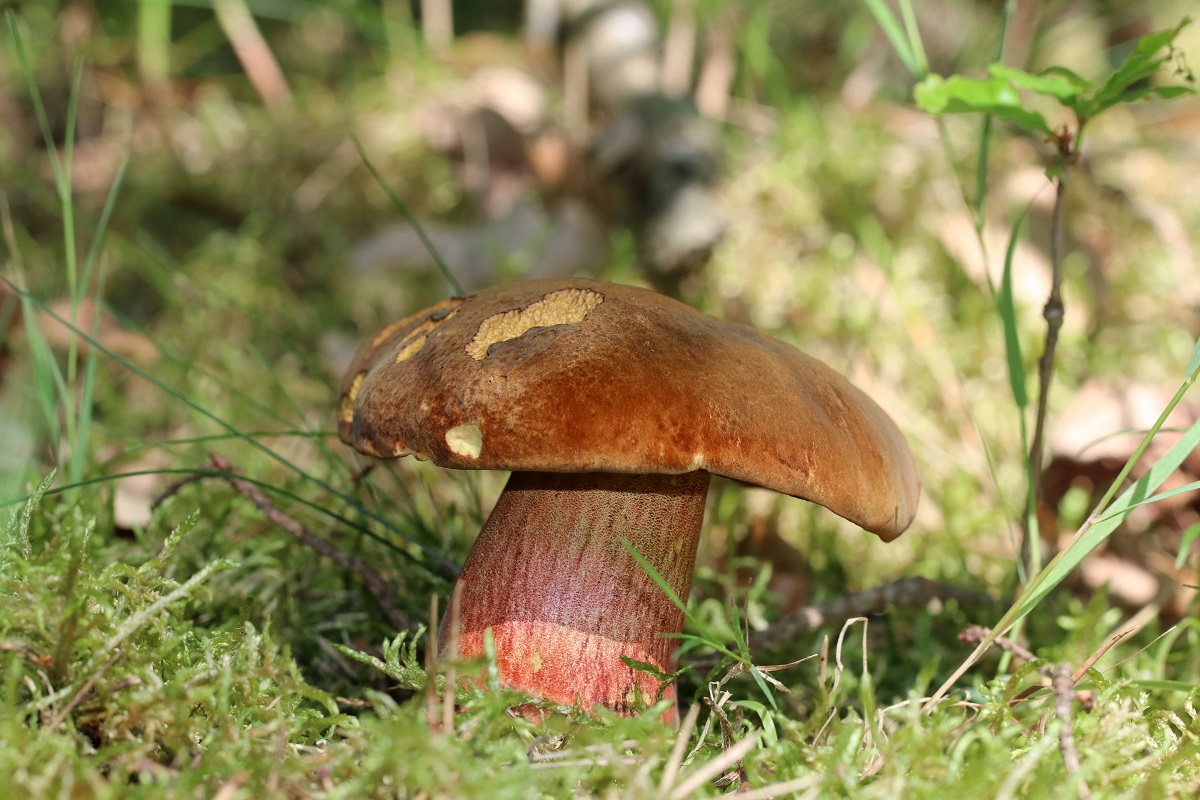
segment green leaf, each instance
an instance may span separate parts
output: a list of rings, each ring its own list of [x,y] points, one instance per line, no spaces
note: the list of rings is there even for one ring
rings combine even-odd
[[[1175,28],[1148,34],[1139,39],[1133,51],[1122,64],[1109,78],[1089,103],[1086,116],[1091,117],[1119,103],[1133,102],[1149,95],[1163,96],[1158,90],[1151,88],[1140,88],[1130,91],[1129,87],[1152,76],[1160,70],[1163,65],[1173,57],[1171,46],[1177,35],[1192,21],[1185,17]],[[1172,88],[1178,91],[1173,96],[1194,91],[1188,87],[1176,86]],[[1165,54],[1158,55],[1165,48],[1169,48]]]
[[[1050,136],[1055,135],[1043,115],[1027,107],[1022,100],[1021,91],[1029,92],[1049,98],[1074,112],[1080,125],[1113,105],[1133,102],[1148,97],[1170,99],[1194,92],[1194,88],[1182,85],[1152,86],[1145,82],[1175,58],[1172,41],[1191,20],[1185,18],[1173,29],[1150,34],[1139,39],[1133,51],[1121,66],[1097,89],[1088,81],[1069,69],[1055,66],[1035,75],[997,62],[989,65],[989,78],[969,78],[957,75],[946,78],[930,74],[915,87],[914,96],[918,106],[928,113],[936,115],[951,113],[981,113],[996,116],[1028,131]],[[1195,80],[1181,61],[1176,74],[1183,74],[1189,83]]]
[[[748,644],[742,629],[741,616],[735,603],[731,605],[730,609],[732,620],[732,627],[738,652],[748,656],[749,651]]]
[[[416,645],[427,629],[424,625],[419,625],[415,632],[403,631],[391,640],[385,638],[382,645],[383,659],[373,655],[336,643],[331,646],[340,653],[348,658],[377,670],[396,682],[401,687],[414,691],[423,690],[428,679],[426,672],[417,661]]]
[[[20,547],[23,558],[28,562],[32,556],[32,545],[29,532],[29,528],[33,512],[40,503],[42,498],[53,482],[58,468],[54,468],[45,476],[27,500],[18,529]]]
[[[460,296],[464,294],[463,287],[449,268],[422,225],[408,207],[399,197],[370,158],[356,135],[351,134],[351,139],[361,159],[393,205],[411,226],[444,278],[450,286],[454,294]]]
[[[1016,87],[1054,98],[1065,104],[1069,100],[1090,89],[1092,85],[1069,70],[1049,70],[1036,75],[997,63],[989,65],[989,74]]]
[[[641,661],[626,655],[621,655],[620,658],[629,668],[649,674],[659,680],[664,680],[668,681],[673,680],[675,676],[665,673],[655,665],[649,662]]]
[[[1066,80],[1078,88],[1079,92],[1089,91],[1094,88],[1092,83],[1068,68],[1056,65],[1046,68],[1040,75],[1054,75],[1059,76]]]
[[[1200,443],[1200,421],[1193,424],[1177,442],[1144,474],[1110,506],[1117,514],[1099,522],[1094,521],[1108,507],[1111,499],[1183,396],[1190,384],[1184,383],[1174,395],[1099,502],[1089,518],[1062,551],[1034,576],[1019,599],[1009,608],[971,655],[946,681],[933,697],[941,697],[998,637],[1004,634],[1029,613],[1091,552],[1120,525],[1129,509],[1153,493]]]
[[[768,709],[761,703],[751,700],[732,700],[730,704],[740,708],[745,708],[755,712],[759,717],[762,723],[762,734],[764,743],[769,747],[773,747],[778,741],[778,733],[773,720],[774,714],[778,709]]]
[[[1119,96],[1113,104],[1132,103],[1148,97],[1157,97],[1163,99],[1170,99],[1184,95],[1194,93],[1195,90],[1180,86],[1156,87],[1142,85],[1130,89]]]
[[[1197,90],[1195,88],[1186,86],[1165,86],[1161,87],[1154,87],[1149,92],[1158,98],[1168,100],[1190,94],[1195,94]]]
[[[772,691],[763,678],[762,674],[753,666],[749,666],[748,671],[762,692],[771,705],[773,709],[778,710],[778,707],[774,699]]]
[[[927,56],[921,38],[916,16],[912,6],[912,0],[898,0],[903,21],[909,44],[917,61],[918,71],[914,73],[914,77],[923,77],[929,73]]]
[[[939,115],[949,113],[986,113],[1017,125],[1025,130],[1050,136],[1054,133],[1042,115],[1023,106],[1020,94],[1014,86],[1006,80],[994,76],[984,79],[968,78],[956,75],[947,78],[931,74],[914,88],[914,98],[920,108],[930,114]]]

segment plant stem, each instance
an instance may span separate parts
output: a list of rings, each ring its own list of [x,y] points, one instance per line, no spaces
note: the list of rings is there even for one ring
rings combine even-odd
[[[1067,155],[1060,154],[1060,172],[1057,178],[1051,237],[1051,253],[1052,276],[1049,297],[1043,309],[1043,316],[1047,324],[1047,329],[1043,354],[1039,360],[1039,392],[1034,433],[1029,455],[1030,496],[1033,501],[1026,523],[1022,555],[1030,566],[1030,574],[1036,573],[1040,567],[1039,550],[1030,529],[1036,518],[1036,506],[1043,469],[1043,453],[1049,392],[1053,373],[1055,352],[1065,313],[1061,295],[1063,218],[1069,170]]]
[[[162,91],[166,87],[170,73],[170,54],[172,14],[172,4],[166,0],[140,0],[138,6],[137,37],[138,68],[143,82],[156,91]]]

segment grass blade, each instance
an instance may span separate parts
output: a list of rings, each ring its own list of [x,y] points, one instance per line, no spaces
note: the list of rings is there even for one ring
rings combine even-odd
[[[669,584],[654,567],[636,548],[628,539],[622,538],[622,545],[626,550],[667,596],[675,606],[681,610],[689,624],[699,633],[698,637],[680,633],[676,638],[698,640],[706,646],[734,657],[740,661],[745,660],[724,647],[721,643],[703,624],[699,619],[694,616]]]
[[[194,401],[183,392],[166,384],[148,372],[112,351],[96,339],[72,326],[78,335],[95,350],[102,353],[192,410],[221,427],[233,436],[243,441],[286,469],[353,507],[371,519],[376,521],[418,549],[431,563],[425,563],[403,550],[399,551],[406,557],[438,574],[448,578],[456,577],[458,570],[454,564],[432,548],[399,530],[391,523],[380,515],[366,508],[325,480],[299,467],[278,452],[244,433],[233,424]],[[24,298],[55,320],[64,325],[69,322],[21,289],[12,283],[8,284]],[[367,533],[374,538],[384,541],[371,531]]]
[[[386,194],[393,205],[413,228],[424,246],[434,261],[438,269],[449,284],[456,295],[461,295],[465,293],[461,285],[445,263],[437,249],[424,231],[423,227],[403,201],[398,197],[367,155],[361,143],[357,137],[352,135],[352,140],[362,160]]]
[[[914,51],[909,38],[891,10],[882,0],[862,0],[886,36],[901,60],[912,75],[919,80],[924,77],[927,72],[927,68],[922,68],[922,62]]]
[[[172,4],[171,0],[138,0],[137,38],[138,68],[143,81],[152,86],[161,86],[166,83],[170,73],[171,20]]]
[[[1200,445],[1200,421],[1195,422],[1174,445],[1144,474],[1112,503],[1111,513],[1101,518],[1108,501],[1120,486],[1190,385],[1185,383],[1172,399],[1089,518],[1069,542],[1031,581],[1022,595],[993,627],[990,633],[932,697],[925,707],[928,711],[995,640],[1028,614],[1091,552],[1111,535],[1133,508],[1147,499],[1179,466],[1188,455]]]
[[[1025,366],[1017,328],[1015,305],[1012,283],[1013,260],[1016,246],[1021,229],[1029,209],[1028,205],[1013,225],[1006,251],[997,306],[1003,328],[1010,389],[1021,418],[1022,440],[1023,449],[1028,450],[1024,421],[1024,411],[1028,405],[1028,395],[1026,383]]]

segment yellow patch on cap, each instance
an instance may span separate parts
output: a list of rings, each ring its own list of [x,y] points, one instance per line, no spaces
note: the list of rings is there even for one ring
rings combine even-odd
[[[364,371],[358,373],[354,378],[350,386],[343,395],[339,404],[338,413],[338,420],[344,423],[349,424],[353,423],[354,407],[357,395],[360,390],[367,373]]]
[[[389,325],[378,332],[371,340],[371,346],[377,346],[399,331],[411,326],[419,319],[425,316],[426,322],[433,321],[435,325],[450,318],[464,300],[460,298],[449,298],[432,306]],[[449,314],[438,315],[447,310],[451,310]]]
[[[423,346],[427,339],[427,334],[423,330],[416,338],[410,337],[400,346],[394,357],[394,363],[400,363],[406,360],[419,351]]]
[[[466,346],[467,353],[476,361],[486,358],[489,348],[494,344],[516,338],[533,328],[578,323],[584,320],[591,311],[604,301],[604,297],[601,293],[586,289],[571,288],[552,292],[529,306],[492,315],[481,323],[474,338]]]
[[[452,318],[458,312],[456,308],[443,315],[439,316],[435,313],[421,323],[406,335],[404,339],[397,345],[394,363],[401,363],[419,352],[427,340],[429,333],[436,327]]]
[[[448,446],[453,453],[473,459],[479,458],[482,447],[482,437],[480,427],[474,424],[464,424],[453,427],[446,431],[445,438]]]

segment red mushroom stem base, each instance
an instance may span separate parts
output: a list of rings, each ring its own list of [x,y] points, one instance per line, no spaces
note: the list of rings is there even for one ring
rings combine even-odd
[[[459,598],[457,619],[443,618],[438,645],[443,656],[467,659],[483,657],[485,630],[492,628],[499,675],[504,684],[557,703],[591,708],[598,704],[629,714],[662,698],[675,699],[675,687],[623,662],[622,656],[653,665],[664,674],[674,673],[678,639],[670,635],[682,630],[683,614],[621,544],[627,539],[683,600],[690,588],[709,479],[707,471],[677,475],[513,473],[465,563],[458,581]]]

